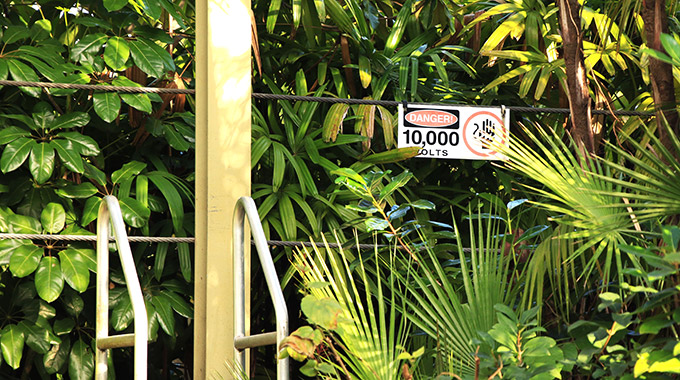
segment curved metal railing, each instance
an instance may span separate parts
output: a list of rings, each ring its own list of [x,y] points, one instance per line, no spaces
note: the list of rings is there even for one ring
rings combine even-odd
[[[288,335],[288,313],[287,308],[280,284],[254,201],[249,197],[241,197],[237,202],[234,214],[233,230],[234,286],[234,295],[235,331],[234,346],[236,350],[236,362],[245,370],[245,349],[267,345],[276,344],[277,350],[282,340]],[[245,252],[245,219],[247,215],[253,239],[275,309],[276,323],[276,332],[264,333],[245,337],[245,262],[244,258]],[[277,380],[285,380],[289,379],[289,365],[288,358],[277,360]]]
[[[105,196],[100,206],[97,222],[97,293],[96,316],[96,341],[95,380],[106,380],[108,373],[108,349],[134,346],[134,380],[143,380],[147,379],[147,354],[148,326],[147,314],[134,260],[131,251],[119,203],[115,196]],[[131,300],[134,317],[134,333],[109,336],[109,238],[111,227],[114,236],[121,262],[128,292]]]

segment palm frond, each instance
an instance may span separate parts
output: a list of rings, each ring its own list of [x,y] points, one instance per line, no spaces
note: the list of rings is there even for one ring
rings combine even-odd
[[[461,374],[473,374],[475,369],[474,354],[477,346],[472,342],[478,337],[478,332],[489,330],[496,321],[495,304],[502,303],[512,307],[515,303],[515,295],[510,267],[510,255],[502,255],[502,236],[505,232],[504,220],[475,218],[471,217],[469,221],[471,248],[471,253],[467,256],[459,245],[457,254],[463,282],[462,290],[454,288],[450,273],[445,270],[433,250],[427,246],[418,266],[406,265],[410,269],[406,275],[400,276],[407,306],[406,313],[414,326],[435,340],[448,359],[449,365],[458,368]],[[455,222],[454,231],[459,242],[463,241],[461,234]]]
[[[396,294],[392,290],[397,286],[391,270],[386,274],[381,271],[376,247],[374,252],[375,278],[369,278],[364,262],[360,260],[356,268],[352,269],[342,248],[330,249],[324,237],[325,248],[323,251],[316,247],[310,252],[306,247],[295,255],[295,266],[308,293],[319,299],[329,298],[338,302],[342,311],[336,331],[345,349],[339,353],[344,363],[357,379],[400,379],[400,361],[397,357],[403,352],[408,332],[407,321],[398,315]],[[328,286],[317,286],[326,282]]]
[[[553,134],[547,133],[537,125],[535,134],[522,125],[523,132],[528,136],[534,148],[510,135],[510,145],[497,147],[500,152],[509,159],[504,163],[507,168],[541,184],[541,188],[529,188],[545,199],[534,203],[554,214],[553,221],[565,226],[559,238],[579,239],[579,246],[568,259],[572,260],[578,257],[586,256],[586,263],[580,278],[587,283],[593,271],[599,271],[601,283],[596,286],[608,286],[612,272],[616,273],[620,283],[623,279],[623,262],[617,244],[624,242],[624,236],[634,229],[634,220],[620,195],[622,183],[610,180],[612,173],[611,167],[587,157],[572,153],[568,147]],[[629,255],[629,259],[635,266],[639,265],[637,257]]]

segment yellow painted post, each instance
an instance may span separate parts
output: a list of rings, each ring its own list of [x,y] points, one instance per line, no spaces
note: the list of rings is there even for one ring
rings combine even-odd
[[[234,207],[239,197],[250,194],[251,82],[251,33],[250,0],[197,0],[196,63],[197,67],[196,84],[197,121],[196,162],[196,234],[194,362],[194,378],[198,380],[210,379],[217,375],[228,378],[224,362],[233,362],[233,304],[231,227]]]

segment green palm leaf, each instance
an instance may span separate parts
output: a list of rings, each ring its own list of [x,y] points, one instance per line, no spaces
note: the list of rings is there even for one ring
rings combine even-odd
[[[400,379],[400,361],[398,357],[405,342],[408,328],[405,321],[398,318],[396,304],[396,293],[388,290],[394,290],[396,277],[382,274],[378,262],[377,249],[374,253],[375,267],[368,270],[361,261],[355,269],[351,269],[346,253],[340,248],[336,250],[328,248],[326,244],[325,254],[315,246],[312,253],[306,249],[295,256],[296,268],[310,294],[318,299],[331,299],[337,301],[342,310],[342,315],[338,317],[339,325],[335,331],[346,349],[339,353],[343,361],[355,376],[360,379]],[[367,273],[375,269],[376,276],[370,280]],[[321,287],[310,285],[324,283],[329,285]],[[391,270],[387,273],[395,273]]]

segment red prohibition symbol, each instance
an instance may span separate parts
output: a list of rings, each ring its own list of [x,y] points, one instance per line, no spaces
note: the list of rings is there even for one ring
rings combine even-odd
[[[497,154],[497,152],[492,150],[487,152],[482,151],[477,147],[480,145],[473,142],[468,139],[474,139],[474,134],[478,132],[480,125],[487,121],[487,123],[495,121],[497,122],[501,129],[501,144],[505,144],[505,137],[507,133],[504,123],[498,116],[491,112],[487,111],[480,111],[471,115],[467,120],[463,128],[463,139],[466,146],[473,154],[482,157],[488,157]],[[468,133],[468,127],[473,127],[477,129],[471,133]],[[497,133],[491,132],[495,135]],[[488,120],[490,117],[492,120]]]

